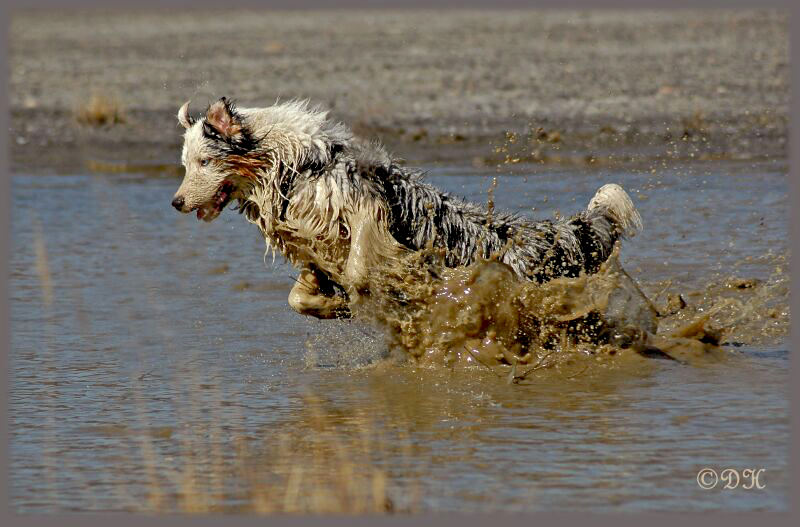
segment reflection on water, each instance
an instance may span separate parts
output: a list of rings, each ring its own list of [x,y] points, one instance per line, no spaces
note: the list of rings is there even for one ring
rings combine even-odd
[[[669,361],[641,361],[636,368],[605,369],[581,376],[545,376],[527,385],[509,385],[487,371],[452,371],[380,360],[387,353],[380,335],[356,322],[318,321],[295,315],[285,303],[295,272],[282,263],[263,265],[264,244],[257,231],[232,212],[207,225],[174,212],[168,204],[178,180],[125,174],[14,176],[10,276],[12,348],[10,500],[17,512],[52,512],[64,510],[313,510],[360,509],[494,511],[570,509],[615,510],[786,509],[788,505],[788,381],[787,182],[783,166],[699,165],[689,169],[604,174],[567,172],[501,178],[494,195],[496,206],[545,216],[582,209],[599,185],[613,180],[629,190],[646,223],[643,233],[623,246],[622,263],[650,296],[682,293],[691,310],[703,309],[704,296],[726,294],[743,302],[768,293],[746,319],[737,319],[728,358],[687,367]],[[766,468],[765,491],[701,491],[694,478],[702,467]],[[493,170],[449,168],[432,170],[434,184],[471,199],[484,200]],[[761,281],[757,287],[724,286],[730,278]],[[335,479],[351,472],[358,489]],[[308,485],[323,480],[323,490],[308,495]]]

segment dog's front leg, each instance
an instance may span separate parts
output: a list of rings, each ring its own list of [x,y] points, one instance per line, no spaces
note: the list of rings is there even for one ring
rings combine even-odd
[[[348,318],[350,314],[346,298],[336,295],[324,295],[321,290],[320,280],[315,270],[306,267],[301,272],[294,287],[289,294],[288,303],[298,313],[322,319],[343,318]]]
[[[377,224],[376,218],[363,215],[350,225],[351,235],[349,252],[344,271],[344,279],[351,306],[356,305],[363,295],[368,294],[369,283],[371,278],[369,273],[378,269],[381,262],[385,263],[390,257],[387,248],[388,241]]]

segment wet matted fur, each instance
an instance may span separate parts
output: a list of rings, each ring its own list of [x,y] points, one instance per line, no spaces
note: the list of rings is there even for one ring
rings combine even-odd
[[[210,105],[204,116],[196,119],[189,115],[188,102],[179,109],[178,119],[186,130],[181,160],[187,172],[172,204],[184,214],[197,209],[198,218],[211,222],[234,199],[240,212],[260,229],[272,254],[280,253],[302,272],[289,297],[289,304],[300,313],[325,318],[349,316],[351,305],[369,291],[370,279],[390,262],[411,251],[438,249],[446,266],[464,266],[482,258],[495,258],[508,266],[521,279],[543,282],[558,277],[594,273],[609,256],[616,240],[641,228],[640,218],[625,190],[614,184],[602,186],[585,210],[565,219],[535,221],[523,216],[493,211],[442,192],[424,181],[421,171],[402,166],[377,143],[356,139],[345,125],[328,119],[327,112],[304,101],[291,101],[264,108],[238,108],[224,97]]]

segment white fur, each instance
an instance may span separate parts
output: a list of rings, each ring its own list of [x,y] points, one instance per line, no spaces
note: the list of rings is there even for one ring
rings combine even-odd
[[[625,236],[632,236],[642,229],[643,225],[641,217],[628,195],[621,186],[611,183],[603,186],[599,189],[589,203],[587,209],[591,211],[598,208],[605,208],[614,219],[622,231]]]

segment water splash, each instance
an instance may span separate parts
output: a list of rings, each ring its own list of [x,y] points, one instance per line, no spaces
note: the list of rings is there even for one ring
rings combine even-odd
[[[391,349],[401,350],[414,363],[433,366],[487,368],[515,383],[544,371],[577,372],[600,365],[631,364],[639,366],[653,357],[683,363],[722,359],[730,354],[730,348],[720,345],[750,334],[786,332],[788,325],[788,306],[764,308],[789,289],[785,278],[777,278],[754,289],[744,280],[742,288],[752,290],[747,300],[723,293],[741,290],[733,279],[709,285],[700,303],[687,291],[677,306],[672,302],[660,308],[647,299],[633,279],[619,265],[619,246],[596,274],[557,279],[541,284],[518,280],[507,266],[492,259],[453,269],[436,264],[436,254],[424,251],[410,256],[398,267],[387,269],[370,286],[371,296],[355,310],[356,317],[374,322],[385,330]],[[769,324],[777,318],[785,317],[786,324]],[[694,299],[687,305],[684,296]]]

